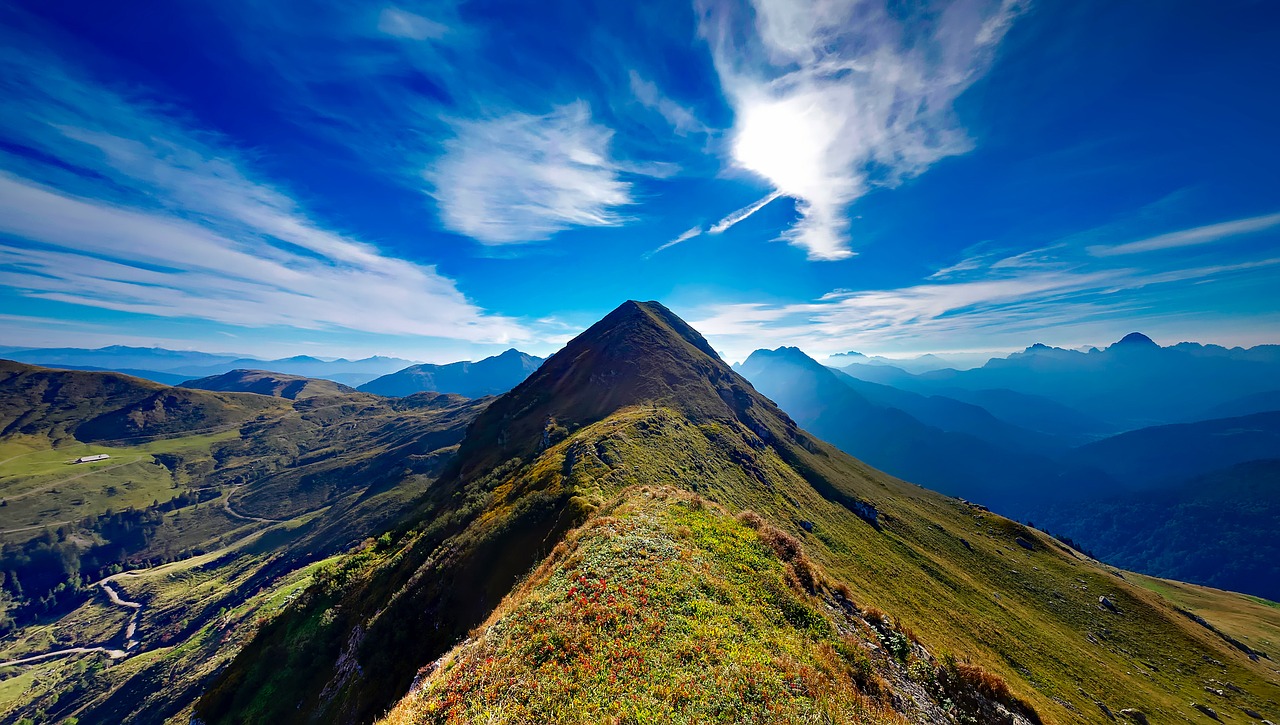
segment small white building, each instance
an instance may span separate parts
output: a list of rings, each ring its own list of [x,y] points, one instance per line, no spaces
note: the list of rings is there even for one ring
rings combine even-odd
[[[94,455],[84,456],[75,459],[74,463],[77,464],[105,460],[110,458],[109,454],[98,454]]]

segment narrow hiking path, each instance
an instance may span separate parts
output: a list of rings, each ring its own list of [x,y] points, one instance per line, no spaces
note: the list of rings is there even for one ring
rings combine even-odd
[[[143,604],[121,598],[117,591],[110,586],[110,582],[113,578],[127,574],[137,576],[132,572],[124,572],[102,579],[96,583],[104,592],[112,604],[132,610],[123,632],[125,643],[122,649],[102,645],[94,646],[76,646],[28,656],[11,660],[0,662],[0,667],[30,664],[61,656],[73,654],[99,652],[105,653],[112,659],[120,659],[128,656],[139,644],[136,635]]]
[[[231,488],[224,500],[224,507],[227,513],[234,518],[246,521],[277,524],[286,522],[285,520],[273,519],[249,515],[234,510],[232,503],[232,498],[235,492],[247,484],[241,484]]]

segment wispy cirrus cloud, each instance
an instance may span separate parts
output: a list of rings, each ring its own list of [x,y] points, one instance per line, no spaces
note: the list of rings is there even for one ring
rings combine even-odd
[[[619,178],[622,169],[608,156],[611,131],[592,122],[587,104],[578,101],[543,115],[512,113],[493,119],[462,121],[455,124],[453,137],[444,143],[444,154],[425,172],[435,199],[439,202],[444,226],[487,244],[510,244],[546,239],[556,232],[575,226],[616,226],[625,219],[616,210],[632,202],[629,184]]]
[[[1089,246],[1088,251],[1093,255],[1102,257],[1135,254],[1208,244],[1230,238],[1263,231],[1280,226],[1280,213],[1277,213],[1200,226],[1159,235],[1139,240],[1119,244]]]
[[[335,329],[426,335],[471,341],[503,342],[528,335],[515,320],[486,314],[432,266],[394,257],[318,221],[284,191],[256,177],[240,153],[215,135],[193,131],[180,115],[132,91],[113,89],[12,37],[0,53],[8,111],[0,120],[0,133],[11,150],[0,157],[8,171],[0,174],[0,232],[9,238],[0,243],[0,283],[29,297],[151,315],[209,320],[237,325]]]
[[[1022,0],[961,0],[944,5],[913,8],[853,0],[755,0],[747,7],[725,0],[700,0],[701,32],[710,46],[723,87],[735,112],[731,151],[733,164],[764,179],[779,194],[795,199],[800,218],[781,238],[804,249],[812,260],[837,260],[851,257],[849,205],[876,185],[893,185],[924,170],[942,158],[967,151],[972,145],[951,110],[955,99],[985,73],[1001,39],[1025,4]]]

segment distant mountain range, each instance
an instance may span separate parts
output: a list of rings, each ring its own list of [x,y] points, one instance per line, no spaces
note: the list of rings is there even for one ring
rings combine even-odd
[[[234,355],[140,347],[111,346],[97,349],[59,348],[10,349],[2,354],[5,358],[30,364],[67,369],[106,370],[125,373],[167,384],[175,384],[190,379],[218,375],[238,369],[251,369],[326,379],[354,387],[380,376],[410,366],[415,362],[398,358],[377,356],[356,360],[325,360],[305,355],[269,360]]]
[[[869,356],[853,351],[832,355],[825,360],[826,366],[839,367],[851,364],[886,365],[895,367],[913,373],[920,373],[948,368],[962,370],[979,367],[994,358],[1003,357],[1005,353],[989,352],[957,353],[930,353],[908,358],[891,358],[880,356]]]
[[[501,354],[474,362],[464,361],[442,365],[430,364],[417,364],[378,378],[359,386],[359,391],[392,397],[400,397],[426,391],[454,393],[473,398],[504,393],[520,383],[539,367],[543,359],[510,348]]]
[[[1106,425],[1114,433],[1141,427],[1186,421],[1191,414],[1255,396],[1280,394],[1280,345],[1265,345],[1247,349],[1184,343],[1163,348],[1141,333],[1134,333],[1107,347],[1083,352],[1037,344],[1005,358],[995,358],[978,368],[967,370],[944,369],[914,374],[895,366],[852,363],[839,369],[855,378],[925,394],[957,397],[959,391],[1006,390],[1053,400]]]

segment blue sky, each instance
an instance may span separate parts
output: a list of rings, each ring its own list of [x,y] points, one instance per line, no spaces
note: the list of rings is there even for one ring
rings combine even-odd
[[[285,3],[227,0],[216,3],[8,3],[0,20],[0,345],[151,345],[275,356],[388,354],[436,362],[475,357],[513,346],[544,355],[626,298],[659,299],[700,329],[733,360],[755,348],[794,344],[818,356],[844,350],[894,354],[1106,343],[1136,329],[1165,344],[1185,340],[1247,345],[1280,341],[1280,99],[1280,9],[1266,1],[1125,3],[992,0],[928,3],[821,0],[570,2]]]

